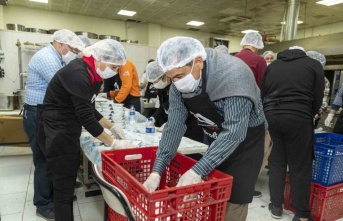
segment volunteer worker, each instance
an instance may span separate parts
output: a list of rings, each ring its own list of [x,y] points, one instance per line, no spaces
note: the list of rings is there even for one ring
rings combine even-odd
[[[151,82],[154,87],[157,88],[157,92],[160,106],[152,116],[155,121],[155,125],[160,127],[168,121],[169,99],[169,94],[171,82],[169,78],[166,77],[156,61],[155,61],[148,64],[146,68],[146,72],[148,81]],[[192,115],[190,113],[186,121],[187,129],[184,136],[199,142],[204,142],[204,134],[202,129],[197,123],[197,119]]]
[[[202,126],[210,144],[209,148],[204,155],[193,167],[180,177],[177,186],[184,186],[201,182],[202,178],[214,169],[218,169],[234,177],[231,197],[227,209],[226,220],[246,220],[248,209],[248,204],[252,202],[254,188],[262,163],[264,151],[265,119],[260,98],[260,94],[253,75],[248,66],[241,60],[232,56],[217,52],[212,49],[205,49],[198,40],[187,37],[174,37],[164,42],[157,51],[157,61],[167,77],[172,80],[169,97],[169,111],[168,122],[163,132],[153,169],[153,171],[143,185],[150,191],[156,190],[159,185],[161,176],[166,166],[175,155],[181,139],[187,129],[185,122],[189,113],[193,114],[198,119],[198,124]]]
[[[74,60],[56,73],[48,86],[42,107],[38,114],[39,120],[39,129],[38,133],[39,145],[46,158],[47,166],[46,170],[48,178],[52,180],[54,191],[54,212],[56,221],[69,221],[73,220],[73,196],[75,183],[80,161],[80,142],[79,138],[81,134],[82,126],[91,134],[106,144],[116,148],[130,145],[127,141],[118,139],[124,139],[123,131],[117,128],[104,118],[94,107],[94,100],[104,79],[114,76],[120,66],[124,65],[126,58],[124,49],[120,43],[114,40],[107,39],[98,42],[83,51],[84,57]],[[104,132],[104,128],[110,129],[115,139]]]

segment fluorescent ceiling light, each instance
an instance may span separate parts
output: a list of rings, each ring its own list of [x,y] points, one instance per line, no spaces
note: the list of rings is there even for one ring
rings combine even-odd
[[[44,3],[48,3],[48,0],[31,0],[29,1],[35,2]]]
[[[204,22],[195,21],[191,21],[187,23],[187,25],[196,26],[200,26],[204,24]]]
[[[245,33],[254,32],[258,32],[260,31],[249,29],[247,30],[245,30],[240,33],[242,33],[247,34]]]
[[[318,4],[327,5],[325,6],[330,6],[338,4],[343,3],[343,0],[324,0],[316,2]]]
[[[119,15],[132,16],[136,14],[136,12],[135,11],[121,10],[118,12]]]
[[[303,24],[303,21],[298,21],[297,24]],[[287,23],[285,22],[281,22],[282,25],[283,23],[283,25]]]

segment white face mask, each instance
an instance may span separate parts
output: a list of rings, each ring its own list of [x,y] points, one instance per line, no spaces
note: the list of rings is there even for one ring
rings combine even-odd
[[[189,74],[179,80],[175,82],[174,83],[175,87],[176,85],[177,90],[181,92],[182,93],[188,93],[192,92],[196,89],[199,84],[201,77],[201,71],[200,73],[200,77],[197,81],[192,74],[192,71],[194,66],[194,62],[193,60],[193,65]]]
[[[163,89],[169,85],[169,84],[168,80],[167,82],[163,82],[162,78],[161,80],[160,80],[156,83],[153,84],[153,86],[157,89]]]
[[[107,66],[104,71],[101,71],[100,68],[97,68],[96,71],[98,74],[102,79],[107,79],[112,77],[116,75],[118,73],[114,71]]]
[[[271,62],[267,62],[267,66],[271,64]]]
[[[69,51],[64,55],[62,55],[62,61],[66,64],[67,64],[71,61],[75,59],[77,55]]]

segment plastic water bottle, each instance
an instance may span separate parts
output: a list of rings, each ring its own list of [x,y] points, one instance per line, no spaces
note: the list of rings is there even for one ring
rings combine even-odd
[[[134,131],[136,122],[135,109],[134,105],[132,104],[130,105],[129,114],[128,120],[129,122],[129,129],[130,131]]]
[[[146,124],[146,143],[147,147],[149,145],[153,145],[154,141],[155,127],[153,120],[153,118],[148,118]]]

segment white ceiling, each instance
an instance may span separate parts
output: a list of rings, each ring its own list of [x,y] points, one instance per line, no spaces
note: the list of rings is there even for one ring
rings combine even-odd
[[[257,29],[261,33],[269,35],[279,34],[281,29],[281,22],[283,17],[285,6],[288,3],[284,0],[49,0],[48,4],[30,2],[29,0],[8,0],[8,6],[20,6],[68,13],[82,15],[125,21],[131,19],[144,23],[157,23],[163,26],[184,29],[197,28],[202,31],[219,34],[236,35],[243,35],[239,32],[245,29]],[[302,0],[299,15],[299,19],[305,22],[297,27],[300,28],[309,28],[343,21],[343,4],[329,7],[316,4],[316,0]],[[244,22],[233,21],[225,23],[219,21],[230,16],[238,16],[251,18]],[[117,12],[122,9],[138,12],[132,17],[117,15]],[[199,27],[195,27],[186,25],[190,20],[202,21],[206,24]]]

